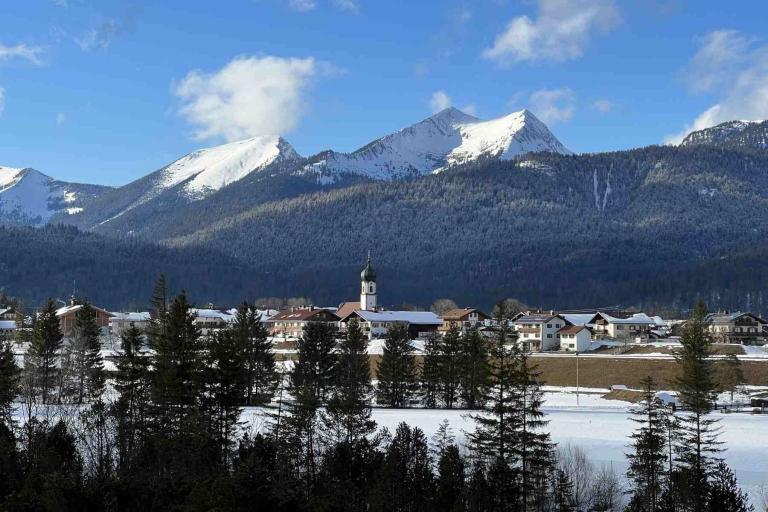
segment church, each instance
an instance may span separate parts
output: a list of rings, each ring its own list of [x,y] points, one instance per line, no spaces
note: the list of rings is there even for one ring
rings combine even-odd
[[[369,340],[384,337],[391,326],[395,324],[406,324],[413,339],[422,338],[437,332],[443,322],[442,318],[432,312],[416,311],[389,311],[380,307],[378,301],[377,275],[374,270],[371,257],[369,252],[367,262],[360,275],[360,300],[356,302],[345,302],[341,304],[335,314],[340,318],[339,326],[344,331],[349,321],[357,319],[363,331]]]

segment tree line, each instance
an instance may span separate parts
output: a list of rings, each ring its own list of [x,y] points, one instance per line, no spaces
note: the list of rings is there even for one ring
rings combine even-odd
[[[0,475],[0,510],[67,510],[558,511],[750,511],[728,467],[719,458],[718,426],[710,414],[716,386],[711,379],[701,307],[696,310],[683,339],[678,387],[685,414],[671,414],[655,399],[653,381],[646,381],[646,399],[632,411],[638,426],[628,444],[629,488],[622,489],[615,474],[590,469],[579,452],[556,446],[548,433],[539,372],[516,342],[503,302],[496,312],[498,327],[488,336],[454,330],[428,341],[419,379],[406,329],[398,326],[389,332],[373,386],[366,335],[354,321],[343,334],[322,323],[308,324],[292,364],[277,363],[264,327],[251,304],[241,304],[234,325],[203,337],[188,311],[190,305],[184,293],[170,298],[161,279],[153,292],[151,325],[145,334],[132,327],[122,334],[121,347],[108,372],[98,346],[97,327],[87,304],[79,310],[73,335],[65,341],[50,301],[35,320],[23,369],[18,367],[9,342],[0,349]],[[401,423],[394,432],[377,428],[372,416],[372,404],[406,407],[414,397],[441,407],[469,407],[475,428],[465,433],[466,442],[458,442],[449,424],[443,423],[431,441],[420,427]],[[247,428],[261,420],[261,429]]]

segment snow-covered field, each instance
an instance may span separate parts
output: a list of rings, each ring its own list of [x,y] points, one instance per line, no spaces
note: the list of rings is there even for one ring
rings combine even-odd
[[[590,390],[580,393],[578,400],[572,389],[545,392],[546,402],[543,408],[550,422],[548,428],[554,442],[560,445],[572,444],[582,447],[597,466],[610,464],[620,475],[626,471],[626,453],[629,435],[635,427],[628,417],[627,411],[629,406],[627,402],[603,399],[601,395],[608,390]],[[722,432],[721,438],[727,448],[723,456],[734,471],[741,485],[757,503],[761,485],[768,484],[768,415],[753,415],[745,413],[735,413],[729,414],[715,413],[716,417],[721,418]],[[464,439],[464,432],[473,430],[473,422],[466,411],[452,410],[404,409],[374,408],[373,415],[378,425],[394,431],[399,423],[404,421],[413,426],[418,426],[431,438],[442,421],[447,418],[460,444]],[[265,423],[264,410],[252,408],[245,411],[243,419],[250,422],[257,432]]]

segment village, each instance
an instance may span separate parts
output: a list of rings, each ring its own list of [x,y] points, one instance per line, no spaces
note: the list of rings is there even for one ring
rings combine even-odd
[[[351,321],[356,320],[369,341],[369,353],[376,353],[390,328],[397,324],[406,325],[416,348],[423,347],[423,340],[444,334],[453,328],[465,333],[473,328],[490,336],[497,324],[493,313],[472,307],[450,308],[440,311],[389,310],[379,306],[377,277],[370,255],[360,275],[360,300],[343,302],[337,306],[294,305],[279,309],[259,309],[260,320],[269,332],[274,346],[284,353],[289,352],[311,322],[328,323],[340,333],[344,333]],[[586,353],[609,349],[614,354],[637,351],[642,346],[676,346],[685,323],[685,319],[667,319],[635,311],[624,311],[614,308],[557,311],[536,309],[513,312],[508,321],[509,326],[517,335],[517,342],[522,350],[531,353]],[[706,329],[713,343],[723,345],[740,345],[742,352],[730,350],[724,352],[759,356],[763,354],[762,346],[768,341],[768,322],[753,312],[710,312],[706,318]],[[120,337],[131,326],[145,331],[151,323],[150,311],[128,312],[110,311],[92,304],[100,330],[103,349],[119,349]],[[190,308],[189,313],[203,336],[235,323],[237,308],[217,308],[212,303],[204,308]],[[0,333],[10,336],[31,324],[31,317],[9,307],[0,307]],[[74,297],[55,311],[65,338],[73,334],[77,311],[83,307],[81,301]]]

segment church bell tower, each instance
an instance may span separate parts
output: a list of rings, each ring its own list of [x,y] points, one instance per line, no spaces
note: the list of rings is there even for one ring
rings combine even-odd
[[[372,311],[376,310],[377,306],[376,274],[373,269],[371,258],[369,252],[367,263],[361,273],[361,284],[360,305],[362,310]]]

